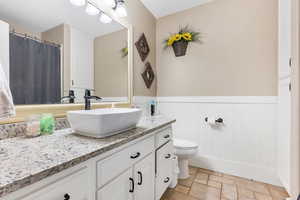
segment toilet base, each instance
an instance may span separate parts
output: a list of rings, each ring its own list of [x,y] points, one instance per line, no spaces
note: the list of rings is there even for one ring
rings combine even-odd
[[[179,171],[178,178],[181,179],[186,179],[190,177],[189,172],[189,160],[185,158],[181,158],[181,160],[179,157],[178,162]]]

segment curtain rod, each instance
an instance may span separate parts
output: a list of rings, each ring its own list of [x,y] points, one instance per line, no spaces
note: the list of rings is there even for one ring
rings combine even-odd
[[[56,44],[56,43],[45,40],[43,40],[35,36],[32,36],[28,34],[24,33],[19,33],[15,31],[15,30],[14,28],[11,32],[10,30],[10,33],[16,35],[20,37],[27,38],[31,39],[37,42],[50,45],[57,47],[61,47],[61,44]]]

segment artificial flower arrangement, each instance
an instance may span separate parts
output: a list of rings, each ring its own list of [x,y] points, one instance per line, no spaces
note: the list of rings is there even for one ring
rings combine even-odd
[[[164,39],[165,48],[171,47],[172,46],[176,57],[183,56],[186,54],[188,43],[193,42],[200,42],[200,32],[196,32],[188,28],[190,27],[186,26],[184,28],[180,28],[179,32],[175,34],[170,35],[165,41]]]

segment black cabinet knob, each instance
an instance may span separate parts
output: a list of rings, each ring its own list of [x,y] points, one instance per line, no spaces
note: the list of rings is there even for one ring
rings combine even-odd
[[[170,138],[170,135],[168,134],[169,135],[165,135],[164,138],[166,139]]]
[[[140,178],[139,183],[138,181],[138,185],[142,185],[143,181],[143,177],[142,172],[139,171],[138,174]]]
[[[170,180],[170,178],[168,176],[164,181],[164,183],[168,183]]]
[[[225,121],[221,118],[217,118],[219,119],[216,119],[216,123],[223,123]]]
[[[133,187],[135,186],[134,183],[134,179],[133,178],[129,178],[129,180],[131,183],[131,187],[129,191],[130,193],[134,193],[135,188]]]
[[[167,154],[165,157],[165,159],[170,159],[171,158],[171,154]]]
[[[71,198],[69,194],[65,194],[64,196],[64,200],[70,200]]]
[[[142,153],[138,152],[136,154],[131,156],[131,159],[137,159],[141,154]]]

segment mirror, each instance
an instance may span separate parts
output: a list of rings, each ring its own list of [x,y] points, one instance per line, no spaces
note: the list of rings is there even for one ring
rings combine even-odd
[[[3,21],[9,25],[7,36],[9,43],[8,51],[9,59],[9,64],[3,65],[7,74],[12,92],[15,105],[57,104],[66,103],[83,103],[86,89],[90,90],[92,95],[98,96],[102,98],[102,102],[124,102],[128,101],[128,29],[115,21],[105,24],[99,21],[102,11],[93,9],[93,6],[89,8],[89,15],[86,10],[87,6],[79,7],[73,6],[69,0],[45,0],[41,2],[34,0],[21,1],[17,0],[0,1],[0,22]],[[104,18],[108,22],[109,18]],[[88,3],[89,6],[93,5]]]

